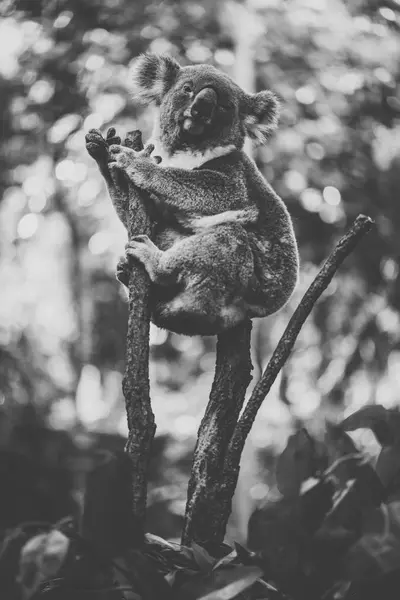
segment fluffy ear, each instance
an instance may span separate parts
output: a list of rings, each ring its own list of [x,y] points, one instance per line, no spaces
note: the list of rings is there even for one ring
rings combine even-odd
[[[244,124],[247,135],[261,144],[266,142],[271,132],[275,130],[278,124],[279,112],[280,105],[277,97],[270,91],[261,91],[259,93],[247,96],[244,111]]]
[[[180,71],[180,65],[172,58],[166,55],[159,55],[148,53],[139,56],[134,62],[131,68],[131,77],[133,85],[133,94],[135,99],[144,103],[149,102],[153,102],[160,104],[163,96],[174,83]]]

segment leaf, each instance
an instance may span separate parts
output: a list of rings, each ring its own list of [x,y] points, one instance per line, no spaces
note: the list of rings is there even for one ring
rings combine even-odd
[[[315,532],[318,528],[328,512],[332,507],[333,503],[334,489],[333,483],[329,480],[316,480],[316,482],[303,493],[300,496],[300,503],[304,521],[304,525],[309,532]]]
[[[363,523],[364,534],[350,549],[346,558],[347,569],[353,580],[359,580],[368,579],[397,570],[400,564],[400,538],[399,533],[400,503],[393,503],[388,506],[384,504],[366,514]]]
[[[345,431],[353,431],[360,428],[367,428],[372,430],[380,444],[385,445],[391,445],[395,440],[395,433],[392,422],[394,419],[392,412],[380,405],[372,405],[368,406],[365,406],[348,417],[340,424]]]
[[[359,541],[354,544],[347,554],[345,562],[349,576],[354,581],[368,579],[382,575],[398,569],[400,562],[400,541],[392,532],[385,536],[378,534],[367,534],[361,537]]]
[[[53,530],[48,533],[43,533],[35,536],[28,541],[23,547],[21,552],[19,570],[19,581],[25,592],[28,597],[34,593],[42,582],[53,577],[57,574],[64,562],[68,552],[70,541],[64,534],[57,530]]]
[[[334,503],[332,509],[327,515],[324,525],[329,529],[335,529],[339,527],[346,529],[351,532],[361,534],[360,530],[363,511],[379,506],[383,499],[384,495],[384,490],[378,477],[371,465],[357,457],[353,457],[349,455],[342,458],[341,470],[338,490],[334,498]],[[327,472],[332,472],[336,477],[337,471],[336,465],[332,465]]]
[[[269,579],[276,581],[282,589],[290,586],[292,592],[302,574],[304,562],[307,558],[307,550],[312,542],[312,533],[307,529],[300,497],[284,497],[274,502],[271,502],[261,509],[254,511],[249,520],[248,531],[248,545],[251,550],[259,552],[260,562]]]
[[[400,539],[400,501],[394,501],[386,505],[386,508],[391,525],[396,534]]]
[[[293,435],[289,437],[286,447],[278,458],[276,468],[276,476],[277,486],[280,492],[285,496],[293,496],[298,495],[302,482],[310,477],[315,473],[316,467],[316,457],[315,444],[313,440],[306,430],[302,428]]]
[[[327,448],[328,457],[330,458],[330,462],[333,462],[339,458],[351,454],[357,454],[358,450],[351,437],[343,430],[342,426],[327,422],[324,442]]]
[[[210,571],[218,560],[213,557],[202,547],[196,543],[192,541],[191,547],[192,553],[193,551],[193,556],[198,566],[201,571]]]
[[[121,586],[132,586],[134,590],[139,592],[141,596],[147,600],[158,600],[161,598],[164,600],[172,600],[174,597],[170,586],[165,578],[154,565],[150,559],[138,550],[134,549],[125,553],[125,555],[114,560],[114,576]]]
[[[398,491],[400,487],[400,481],[398,481],[398,476],[400,473],[400,442],[390,446],[384,446],[379,454],[375,467],[376,472],[382,484],[386,488],[390,488],[391,493]]]
[[[161,550],[164,549],[169,549],[179,553],[181,546],[178,544],[167,541],[159,536],[150,533],[146,533],[145,538],[146,544],[153,545]]]
[[[231,550],[233,551],[220,559],[214,564],[213,569],[214,570],[230,565],[232,562],[238,559],[238,554],[236,550]]]
[[[219,573],[218,582],[225,584],[221,587],[209,592],[204,595],[198,596],[198,600],[229,600],[235,597],[254,584],[263,574],[261,568],[254,566],[240,566],[226,571],[221,578],[221,570]]]
[[[252,552],[243,546],[236,542],[234,542],[234,544],[238,559],[245,565],[254,564],[254,560],[255,554],[256,553]]]

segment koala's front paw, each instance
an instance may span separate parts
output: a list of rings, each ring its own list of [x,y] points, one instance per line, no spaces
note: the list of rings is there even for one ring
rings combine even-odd
[[[127,287],[129,286],[130,267],[128,258],[125,256],[121,256],[117,264],[116,271],[116,276],[117,280]]]
[[[130,148],[124,146],[114,145],[110,146],[109,150],[110,154],[109,163],[109,167],[113,169],[115,168],[125,173],[132,182],[139,186],[145,183],[148,176],[149,175],[148,170],[155,162],[159,163],[157,156],[154,161],[150,159],[152,153],[154,149],[154,144],[148,144],[145,149],[139,152],[136,152]]]
[[[110,155],[108,160],[111,165],[113,165],[126,172],[129,166],[133,164],[133,162],[139,153],[129,148],[118,145],[111,145],[109,149]]]
[[[108,145],[106,141],[103,137],[100,131],[96,129],[92,129],[85,135],[86,147],[88,152],[96,161],[100,166],[107,165],[108,157]]]
[[[152,242],[148,236],[144,234],[140,234],[132,237],[130,241],[125,245],[126,258],[132,257],[140,260],[144,263],[154,255],[160,252],[156,245]]]
[[[95,129],[90,130],[85,136],[86,144],[86,148],[88,152],[96,161],[103,175],[108,179],[109,175],[108,163],[109,159],[109,146],[121,143],[121,138],[116,135],[115,128],[109,128],[105,139],[99,130]]]
[[[109,148],[112,145],[117,145],[121,144],[121,137],[116,135],[116,131],[114,127],[112,127],[108,129],[106,136],[106,142]]]

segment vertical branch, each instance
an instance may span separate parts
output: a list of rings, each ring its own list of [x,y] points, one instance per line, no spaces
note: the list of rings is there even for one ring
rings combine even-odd
[[[188,545],[194,540],[211,548],[220,544],[224,538],[227,521],[231,511],[232,494],[236,485],[237,473],[222,474],[226,460],[226,453],[244,401],[246,390],[251,380],[250,336],[251,332],[251,321],[246,321],[237,327],[218,335],[215,377],[210,395],[210,399],[198,432],[198,436],[188,489],[188,494],[182,543]]]
[[[147,471],[152,441],[154,437],[156,428],[150,400],[149,379],[149,334],[150,314],[148,297],[150,284],[148,276],[143,266],[136,261],[132,266],[129,281],[129,313],[127,333],[126,358],[126,366],[123,384],[129,432],[125,449],[131,459],[132,467],[132,510],[137,536],[136,542],[140,543],[144,530],[147,489]],[[129,184],[128,190],[129,206],[128,231],[129,239],[138,234],[151,234],[151,224],[141,196],[133,185]],[[125,145],[134,147],[138,140],[138,133],[132,132],[125,141]]]
[[[251,380],[250,334],[252,326],[251,322],[245,322],[239,326],[218,336],[215,375],[208,405],[199,429],[189,484],[182,543],[187,544],[194,540],[208,546],[222,544],[232,505],[232,499],[236,485],[239,470],[223,472],[228,448],[245,396],[246,390]],[[232,75],[239,85],[248,92],[253,92],[255,87],[254,58],[254,31],[260,27],[248,5],[229,0],[223,3],[219,12],[221,25],[232,38],[235,46],[235,71]],[[251,143],[248,139],[245,148],[249,155],[253,154]]]

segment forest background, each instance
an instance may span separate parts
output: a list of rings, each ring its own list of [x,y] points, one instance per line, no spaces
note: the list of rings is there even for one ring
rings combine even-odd
[[[397,407],[400,378],[400,278],[398,265],[400,212],[397,192],[400,182],[400,2],[396,0],[250,0],[244,3],[230,1],[54,0],[5,0],[0,5],[0,109],[1,117],[0,186],[0,481],[10,481],[0,499],[0,530],[30,518],[54,520],[74,511],[82,496],[84,478],[97,448],[121,449],[127,430],[121,384],[124,362],[127,303],[114,275],[117,258],[123,253],[126,235],[113,210],[97,168],[85,150],[84,133],[94,127],[104,130],[112,124],[122,133],[139,127],[147,138],[151,127],[151,112],[131,103],[128,72],[130,61],[144,50],[171,54],[184,64],[210,62],[233,76],[248,91],[271,88],[282,100],[282,116],[278,130],[267,146],[253,151],[255,160],[292,214],[301,257],[301,282],[292,300],[277,316],[256,322],[252,343],[255,381],[266,363],[295,306],[339,236],[361,211],[375,220],[375,229],[357,248],[321,298],[300,335],[293,354],[265,402],[246,447],[228,537],[244,542],[248,517],[260,500],[275,490],[271,467],[290,434],[303,424],[317,438],[326,418],[337,420],[368,402]],[[150,478],[148,530],[168,538],[178,537],[181,528],[192,449],[213,378],[215,342],[214,338],[188,338],[151,328],[151,395],[158,429]],[[378,446],[371,433],[363,430],[356,441],[372,454]]]

